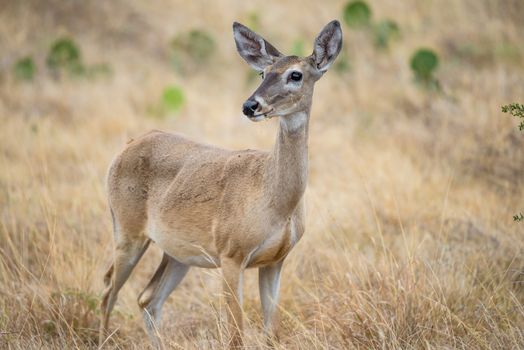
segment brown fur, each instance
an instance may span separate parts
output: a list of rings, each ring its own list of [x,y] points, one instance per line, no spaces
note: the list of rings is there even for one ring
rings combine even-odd
[[[315,65],[314,56],[303,58],[281,56],[278,51],[265,42],[266,48],[262,47],[257,35],[241,25],[235,24],[234,28],[239,52],[250,62],[274,62],[265,67],[266,78],[253,96],[260,100],[261,112],[281,117],[279,130],[273,152],[250,150],[232,151],[194,142],[180,135],[154,131],[129,142],[126,147],[114,160],[109,170],[107,181],[109,200],[114,222],[116,247],[115,260],[105,277],[106,287],[102,304],[103,316],[99,342],[104,341],[110,314],[119,291],[150,242],[155,242],[165,253],[163,260],[150,282],[139,297],[139,305],[145,309],[144,316],[151,338],[159,348],[162,344],[156,333],[154,320],[158,321],[163,302],[185,275],[189,266],[210,268],[222,267],[225,293],[228,306],[232,346],[241,346],[242,314],[242,276],[245,268],[259,267],[260,290],[266,330],[273,332],[282,261],[304,233],[304,208],[303,197],[307,180],[307,145],[309,116],[314,83],[322,74]],[[288,84],[286,72],[290,69],[299,70],[304,74],[302,82]],[[339,30],[338,22],[331,22],[329,26]]]
[[[230,151],[193,142],[179,135],[153,131],[128,144],[126,148],[114,161],[108,174],[108,187],[110,202],[119,229],[127,233],[127,226],[138,235],[145,234],[139,228],[145,228],[148,221],[154,222],[145,235],[159,245],[171,256],[182,262],[192,257],[204,255],[216,260],[203,267],[220,267],[220,257],[232,258],[239,264],[267,238],[268,227],[275,225],[282,231],[288,227],[297,204],[297,195],[288,203],[280,203],[277,214],[275,197],[270,184],[278,176],[272,158],[269,153],[254,150]],[[289,236],[285,234],[283,238],[252,258],[245,267],[258,267],[261,261],[275,261],[278,251],[283,258],[282,245],[288,245]],[[259,216],[264,211],[268,212],[267,216]],[[283,216],[279,221],[275,216]]]

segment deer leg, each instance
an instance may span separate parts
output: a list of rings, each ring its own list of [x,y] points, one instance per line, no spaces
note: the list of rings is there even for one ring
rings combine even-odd
[[[229,344],[230,348],[238,349],[242,347],[242,339],[243,321],[242,317],[243,275],[243,270],[239,264],[231,259],[225,258],[221,260],[223,276],[223,287],[227,305],[228,321],[228,327],[230,339]]]
[[[158,331],[160,324],[161,313],[163,305],[168,297],[183,279],[190,267],[181,263],[164,253],[161,263],[148,285],[140,295],[138,302],[140,307],[143,308],[143,316],[146,328],[152,345],[159,349],[163,349],[163,345],[160,337]]]
[[[278,339],[277,331],[278,319],[278,314],[277,310],[279,294],[281,269],[283,264],[283,260],[273,265],[266,266],[259,268],[259,289],[261,302],[264,318],[264,330],[270,341]]]
[[[139,295],[137,299],[139,307],[142,308],[146,307],[152,297],[152,295],[158,286],[161,280],[163,274],[167,266],[170,259],[169,255],[164,253],[160,264],[156,270],[150,281],[144,289]]]
[[[150,242],[149,238],[144,240],[131,242],[123,240],[117,244],[115,255],[115,260],[104,276],[104,281],[106,285],[101,304],[102,316],[99,335],[99,345],[102,345],[105,340],[111,312],[116,302],[118,293],[129,277],[132,271],[146,250]]]

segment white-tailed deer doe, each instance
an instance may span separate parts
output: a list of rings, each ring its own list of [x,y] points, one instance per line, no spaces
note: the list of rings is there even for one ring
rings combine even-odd
[[[262,83],[243,105],[243,113],[253,122],[276,116],[280,117],[280,126],[273,150],[269,152],[252,150],[232,151],[194,142],[176,134],[153,131],[131,142],[113,161],[108,174],[109,202],[113,219],[116,250],[113,263],[104,277],[106,288],[103,294],[100,345],[105,341],[110,314],[114,306],[118,293],[152,240],[165,252],[161,264],[138,299],[152,344],[163,347],[156,328],[159,324],[162,307],[167,298],[184,277],[190,266],[209,268],[222,267],[224,291],[227,303],[231,346],[242,346],[242,289],[243,273],[246,268],[259,268],[259,289],[264,318],[264,327],[269,336],[274,334],[276,326],[276,313],[282,264],[286,256],[304,233],[304,206],[303,195],[306,187],[308,168],[308,127],[314,84],[332,64],[341,50],[342,34],[339,22],[333,21],[325,26],[314,42],[314,52],[308,57],[285,56],[260,36],[238,22],[233,24],[234,37],[239,54],[264,77]]]

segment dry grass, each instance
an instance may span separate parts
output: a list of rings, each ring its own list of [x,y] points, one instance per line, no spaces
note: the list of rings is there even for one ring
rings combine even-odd
[[[469,0],[417,1],[371,1],[375,18],[394,18],[402,29],[402,38],[387,52],[376,51],[366,33],[345,29],[345,43],[351,69],[345,73],[329,72],[317,87],[311,123],[307,234],[286,261],[282,288],[282,349],[393,349],[515,349],[524,347],[524,223],[514,223],[511,216],[524,207],[524,136],[515,129],[516,122],[500,113],[500,105],[524,99],[523,5],[521,1]],[[252,124],[240,115],[240,105],[254,87],[246,85],[247,68],[235,52],[230,27],[232,20],[245,20],[253,10],[260,13],[261,32],[286,52],[297,37],[311,40],[325,22],[340,15],[343,3],[311,1],[271,2],[264,1],[176,2],[115,1],[111,2],[35,1],[0,3],[0,347],[11,349],[56,348],[94,348],[103,271],[109,262],[112,248],[110,222],[105,198],[104,175],[111,158],[127,140],[153,128],[178,131],[197,139],[233,148],[270,148],[275,134],[275,123]],[[193,269],[165,306],[163,331],[165,342],[173,348],[215,349],[224,347],[219,328],[222,317],[219,271]],[[147,342],[135,298],[160,260],[157,248],[149,251],[121,293],[111,324],[116,333],[106,345],[117,349],[144,348]],[[54,79],[44,70],[45,53],[50,42],[63,33],[75,36],[88,62],[106,61],[115,69],[111,78],[94,80]],[[180,76],[169,65],[167,43],[176,32],[195,27],[204,28],[213,34],[220,46],[213,64]],[[414,86],[407,62],[412,51],[419,46],[435,47],[442,55],[438,76],[445,93],[430,93]],[[246,342],[251,347],[264,349],[255,272],[249,272],[245,281]],[[188,103],[176,118],[157,119],[147,113],[165,85],[175,82],[185,88]],[[33,53],[41,71],[33,83],[17,83],[10,72],[14,59]]]

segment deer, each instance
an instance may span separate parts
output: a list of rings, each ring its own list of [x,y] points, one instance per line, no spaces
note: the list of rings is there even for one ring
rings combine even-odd
[[[275,117],[280,118],[276,141],[271,151],[247,150],[228,150],[191,140],[181,135],[154,130],[128,143],[123,151],[114,158],[107,175],[108,200],[113,223],[115,248],[112,263],[104,276],[105,289],[102,296],[99,341],[101,346],[107,341],[109,320],[119,292],[151,242],[161,248],[163,255],[160,265],[138,299],[151,345],[162,350],[164,346],[158,332],[163,304],[183,279],[190,267],[221,268],[224,298],[227,312],[228,347],[242,348],[243,317],[242,304],[244,270],[258,267],[260,297],[263,314],[263,329],[268,338],[277,339],[278,307],[281,272],[284,260],[305,232],[305,210],[304,197],[308,175],[308,132],[314,85],[333,64],[342,47],[342,33],[340,23],[334,19],[324,27],[315,39],[313,53],[307,57],[285,56],[266,40],[242,24],[234,22],[233,33],[238,53],[262,78],[262,82],[242,106],[242,112],[250,120],[256,122]]]

